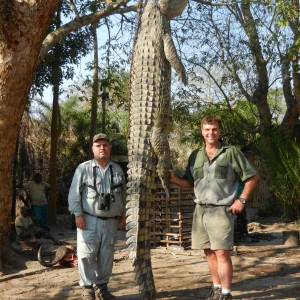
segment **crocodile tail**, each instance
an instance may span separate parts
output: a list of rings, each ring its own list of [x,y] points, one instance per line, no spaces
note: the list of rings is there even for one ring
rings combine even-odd
[[[143,300],[155,300],[155,286],[151,263],[151,247],[150,243],[151,223],[151,217],[153,209],[155,186],[155,180],[156,166],[153,151],[149,149],[138,148],[136,143],[129,143],[129,152],[128,175],[127,194],[126,215],[127,243],[129,252],[129,256],[132,260],[132,264],[134,268],[136,281],[139,287],[141,294]],[[145,141],[138,145],[146,145]],[[134,137],[131,141],[135,141]],[[147,155],[144,153],[148,151]]]

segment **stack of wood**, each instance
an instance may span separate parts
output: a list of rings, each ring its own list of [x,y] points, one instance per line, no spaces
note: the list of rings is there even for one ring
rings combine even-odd
[[[191,234],[193,214],[195,204],[193,200],[194,196],[193,189],[181,189],[174,185],[171,186],[169,199],[166,198],[166,194],[161,185],[158,184],[156,190],[155,197],[153,222],[151,237],[152,242],[154,246],[163,244],[167,247],[174,245],[184,248],[190,247],[191,241]]]

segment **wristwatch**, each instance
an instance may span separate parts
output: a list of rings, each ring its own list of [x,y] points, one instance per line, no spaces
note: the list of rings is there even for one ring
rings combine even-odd
[[[238,198],[239,200],[242,204],[246,204],[247,199],[240,197]]]

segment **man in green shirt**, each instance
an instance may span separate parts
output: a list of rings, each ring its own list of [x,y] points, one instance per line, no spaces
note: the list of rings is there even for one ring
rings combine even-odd
[[[232,299],[231,291],[233,270],[230,252],[233,248],[234,219],[236,214],[244,210],[246,201],[248,200],[259,178],[256,171],[247,160],[241,151],[237,148],[224,143],[220,139],[222,122],[220,116],[210,116],[201,120],[201,132],[205,142],[205,146],[196,150],[190,155],[187,168],[183,177],[177,177],[171,169],[170,174],[170,182],[177,185],[182,188],[189,188],[194,187],[196,205],[194,213],[192,231],[192,249],[203,249],[207,260],[213,283],[213,287],[210,296],[206,299],[221,300],[225,300]],[[244,187],[239,197],[236,194],[238,186],[240,180],[244,182]]]

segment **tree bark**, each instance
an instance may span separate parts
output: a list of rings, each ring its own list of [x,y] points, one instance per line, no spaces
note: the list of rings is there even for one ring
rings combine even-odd
[[[288,52],[286,57],[283,58],[281,63],[282,67],[283,88],[287,109],[286,111],[280,127],[284,137],[289,139],[293,137],[295,128],[295,125],[300,114],[300,75],[299,68],[300,70],[299,59],[299,49],[298,45],[300,37],[300,30],[299,28],[300,24],[299,15],[300,17],[299,4],[299,0],[292,0],[291,3],[291,15],[288,19],[289,21],[289,25],[294,35],[293,40],[293,44]]]
[[[254,18],[251,11],[251,1],[247,0],[243,0],[241,3],[241,10],[243,14],[244,19],[241,23],[249,39],[249,47],[253,56],[256,68],[257,74],[257,85],[253,93],[252,102],[257,106],[260,122],[260,127],[262,135],[267,136],[272,129],[272,117],[270,109],[267,101],[269,86],[269,81],[267,67],[267,63],[264,58],[258,33],[256,27]]]
[[[300,57],[299,52],[300,30],[300,7],[299,0],[293,0],[292,2],[293,8],[294,13],[295,11],[295,17],[291,20],[290,25],[291,28],[294,34],[294,43],[292,59],[292,64],[294,87],[294,91],[295,99],[297,104],[298,112],[298,118],[300,114],[300,66],[299,59]]]
[[[60,121],[59,95],[59,88],[60,86],[58,77],[55,83],[54,81],[53,90],[53,104],[52,109],[51,132],[51,146],[49,166],[50,166],[50,183],[51,187],[49,193],[48,206],[49,204],[49,220],[50,224],[56,224],[56,213],[57,193],[56,195],[57,187],[57,173],[58,165],[57,161],[58,143],[59,138],[61,130]],[[60,66],[58,65],[54,67],[58,70],[55,71],[60,71]],[[58,72],[53,72],[56,73]]]
[[[93,46],[94,50],[93,71],[92,97],[91,100],[91,114],[90,131],[89,152],[89,158],[93,158],[92,146],[93,144],[93,136],[95,135],[97,126],[97,112],[98,108],[99,88],[99,75],[98,69],[99,71],[98,48],[97,28],[97,24],[95,23],[96,24],[92,24],[91,28],[93,37],[93,41],[94,45]]]
[[[30,0],[8,1],[0,0],[0,154],[0,216],[1,220],[0,227],[0,260],[9,258],[10,240],[12,192],[13,164],[17,139],[20,128],[21,120],[25,106],[28,100],[28,95],[32,82],[33,73],[36,67],[40,50],[52,17],[59,4],[59,0]],[[0,268],[2,264],[0,261]]]
[[[49,164],[50,168],[50,183],[51,187],[50,189],[48,202],[49,206],[49,216],[48,214],[50,224],[56,224],[57,192],[57,174],[58,164],[57,160],[58,154],[58,143],[61,132],[61,121],[59,101],[60,93],[60,84],[62,79],[61,64],[61,48],[60,44],[56,44],[54,48],[54,53],[53,76],[52,80],[53,88],[53,104],[52,108],[51,131],[51,141],[50,160]],[[61,12],[58,8],[55,19],[55,24],[56,28],[60,28],[61,24]]]

